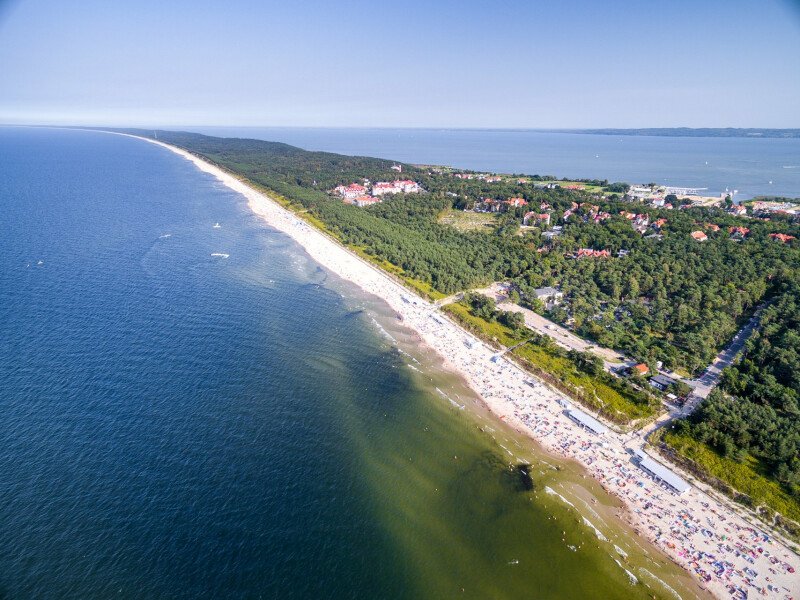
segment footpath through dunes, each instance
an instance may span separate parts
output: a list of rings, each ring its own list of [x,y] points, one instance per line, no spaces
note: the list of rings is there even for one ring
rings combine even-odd
[[[627,509],[624,517],[640,533],[654,543],[716,595],[757,593],[765,597],[787,598],[800,592],[800,558],[781,543],[744,520],[732,510],[695,488],[678,497],[658,485],[634,464],[624,437],[610,432],[599,438],[579,427],[564,414],[563,403],[568,400],[499,356],[441,313],[436,305],[429,303],[266,196],[230,174],[184,150],[146,138],[139,138],[178,153],[247,198],[250,208],[272,226],[292,237],[320,264],[383,300],[439,355],[450,369],[462,375],[498,417],[534,439],[550,452],[579,462],[609,491],[622,499]]]

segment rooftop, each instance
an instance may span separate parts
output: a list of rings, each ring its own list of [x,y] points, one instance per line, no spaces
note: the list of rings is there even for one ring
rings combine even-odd
[[[685,481],[666,467],[657,462],[640,450],[637,454],[641,468],[649,473],[659,480],[663,482],[679,494],[681,494],[689,490],[692,487]]]
[[[583,426],[589,429],[599,435],[605,434],[608,430],[605,426],[592,416],[578,409],[572,409],[567,411],[568,416]]]

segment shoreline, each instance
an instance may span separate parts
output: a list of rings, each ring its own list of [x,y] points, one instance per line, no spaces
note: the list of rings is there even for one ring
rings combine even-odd
[[[630,461],[622,436],[610,432],[604,440],[582,430],[563,414],[562,400],[566,396],[549,388],[505,358],[492,361],[497,353],[451,320],[432,304],[404,286],[387,273],[359,257],[336,240],[301,219],[265,194],[251,187],[233,175],[184,150],[155,140],[129,134],[106,132],[137,139],[161,146],[189,160],[200,170],[213,175],[229,188],[245,197],[252,212],[302,246],[313,260],[383,301],[401,317],[403,325],[413,331],[442,359],[443,367],[461,376],[494,415],[553,455],[577,461],[608,492],[622,501],[626,512],[621,518],[676,563],[693,574],[693,579],[718,597],[728,597],[730,584],[750,593],[763,593],[767,597],[786,598],[800,591],[800,559],[783,545],[752,526],[727,507],[695,487],[683,496],[674,496],[659,486]]]

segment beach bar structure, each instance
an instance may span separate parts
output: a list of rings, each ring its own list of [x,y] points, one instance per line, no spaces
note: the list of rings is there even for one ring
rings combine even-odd
[[[608,431],[606,427],[596,419],[590,415],[580,410],[574,408],[566,411],[568,416],[582,427],[589,430],[598,435],[603,435]]]
[[[637,451],[638,463],[641,468],[656,480],[661,482],[667,486],[670,490],[680,495],[689,490],[691,486],[680,477],[664,466],[657,462],[641,451]]]

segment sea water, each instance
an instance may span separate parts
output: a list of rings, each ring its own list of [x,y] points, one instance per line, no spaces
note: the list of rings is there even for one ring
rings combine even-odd
[[[461,381],[444,372],[384,304],[319,268],[295,243],[251,214],[242,198],[174,153],[139,140],[97,132],[0,128],[0,598],[621,598],[670,597],[672,587],[688,598],[698,592],[681,571],[614,522],[613,503],[574,466],[548,457],[491,418]],[[600,500],[590,512],[571,508],[547,490],[595,494]],[[586,517],[604,530],[605,542],[582,520]],[[631,556],[622,568],[615,545]],[[528,478],[515,466],[529,463]],[[640,575],[633,585],[626,571]]]

